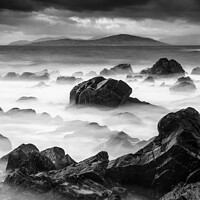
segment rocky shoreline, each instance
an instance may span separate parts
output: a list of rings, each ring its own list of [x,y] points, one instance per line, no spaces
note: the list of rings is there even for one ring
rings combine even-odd
[[[194,109],[190,107],[174,113],[170,113],[163,117],[158,123],[158,136],[143,148],[134,154],[128,154],[111,161],[109,159],[108,153],[103,151],[89,158],[77,163],[68,155],[61,148],[55,147],[40,152],[34,144],[23,144],[1,159],[1,163],[5,163],[6,167],[7,175],[4,182],[4,186],[9,186],[12,191],[25,193],[27,195],[35,194],[42,195],[42,199],[62,200],[67,199],[73,200],[78,199],[98,200],[102,199],[113,200],[130,198],[132,192],[130,188],[138,186],[149,190],[150,192],[145,195],[150,199],[172,200],[189,199],[196,200],[200,192],[199,182],[200,158],[199,153],[200,147],[199,143],[200,131],[200,114]],[[199,192],[191,192],[193,190]]]

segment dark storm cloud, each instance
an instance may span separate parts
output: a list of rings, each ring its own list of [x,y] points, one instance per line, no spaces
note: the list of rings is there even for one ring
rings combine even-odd
[[[129,6],[145,5],[151,1],[149,0],[1,0],[0,3],[0,8],[3,9],[15,10],[24,11],[36,11],[51,7],[61,9],[65,9],[73,11],[110,11],[116,8],[119,8]]]
[[[66,10],[72,13],[77,16],[84,17],[108,17],[112,18],[119,17],[123,17],[135,19],[146,19],[146,18],[166,20],[167,19],[174,19],[179,18],[192,21],[200,21],[200,0],[0,0],[0,10],[22,11],[26,12],[39,11],[43,11],[48,8],[53,8],[64,11]]]

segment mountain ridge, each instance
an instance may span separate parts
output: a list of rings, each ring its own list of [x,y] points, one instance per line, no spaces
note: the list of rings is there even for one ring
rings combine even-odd
[[[98,39],[91,39],[87,40],[81,39],[73,39],[65,38],[43,41],[39,41],[33,42],[29,44],[24,44],[27,46],[164,46],[168,45],[168,44],[160,42],[156,40],[149,38],[141,37],[132,35],[124,34],[120,34],[116,35],[113,35],[105,37]]]

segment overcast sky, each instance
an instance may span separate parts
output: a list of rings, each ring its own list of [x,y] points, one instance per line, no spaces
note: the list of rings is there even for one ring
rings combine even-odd
[[[98,37],[122,33],[150,37],[155,39],[159,39],[164,37],[181,35],[200,34],[200,0],[0,0],[0,44],[6,44],[12,41],[19,40],[31,40],[48,36],[63,36],[79,38],[83,38]]]

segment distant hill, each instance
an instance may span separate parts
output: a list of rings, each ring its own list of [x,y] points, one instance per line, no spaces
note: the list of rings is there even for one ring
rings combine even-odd
[[[200,45],[200,34],[197,34],[193,35],[179,36],[175,36],[163,38],[158,41],[163,42],[173,45]]]
[[[51,41],[61,39],[67,38],[63,36],[61,37],[50,37],[40,38],[32,41],[26,40],[21,40],[12,42],[7,45],[14,46],[19,46],[26,45],[39,42]]]
[[[163,46],[168,44],[166,44],[149,38],[145,38],[131,35],[121,34],[120,35],[116,35],[102,38],[98,39],[83,40],[79,39],[66,39],[68,38],[54,40],[42,41],[35,41],[27,45],[36,46]]]

